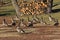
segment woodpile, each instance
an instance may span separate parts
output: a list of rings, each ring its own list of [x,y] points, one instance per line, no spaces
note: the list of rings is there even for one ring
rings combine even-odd
[[[31,15],[44,13],[47,11],[47,3],[42,2],[38,2],[32,1],[33,2],[22,1],[24,2],[20,2],[19,8],[20,6],[20,12],[24,13],[22,14],[27,14]]]

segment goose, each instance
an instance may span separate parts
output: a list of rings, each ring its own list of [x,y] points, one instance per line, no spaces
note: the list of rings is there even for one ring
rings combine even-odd
[[[59,24],[58,20],[56,18],[56,22],[55,20],[54,26],[58,26]]]
[[[29,21],[29,16],[28,19],[28,25],[26,26],[31,27],[33,26],[33,23],[30,19]]]
[[[50,14],[49,16],[49,21],[55,21],[55,17],[54,19]]]
[[[32,20],[33,24],[36,24],[37,23],[36,19],[33,18]]]
[[[41,19],[40,23],[43,24],[47,24],[43,19],[43,17],[41,17]]]
[[[16,28],[16,29],[18,33],[25,33],[25,31],[19,27]]]
[[[14,26],[16,26],[16,22],[17,21],[13,20],[13,18],[11,19],[12,23],[8,24],[7,25],[11,27]]]
[[[20,22],[20,26],[22,27],[25,26],[23,27],[27,26],[24,24],[24,19],[21,19]]]
[[[39,23],[40,21],[40,20],[37,16],[39,15],[36,15],[36,18]]]
[[[44,21],[40,21],[41,24],[48,24]]]
[[[52,21],[52,17],[53,16],[49,15],[49,21]]]
[[[31,17],[34,19],[32,19],[33,23],[38,23],[39,19],[39,18],[35,16]]]
[[[7,26],[7,23],[5,19],[3,19],[3,22],[1,26]]]
[[[16,22],[15,21],[10,25],[15,26],[16,24]]]
[[[57,22],[58,20],[54,18],[50,15],[49,16],[49,20],[52,21]]]
[[[33,25],[32,21],[29,21],[28,23],[28,27],[32,27]]]

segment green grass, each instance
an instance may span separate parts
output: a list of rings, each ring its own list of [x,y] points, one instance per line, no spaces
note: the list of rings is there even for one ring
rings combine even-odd
[[[54,0],[54,4],[60,4],[60,0]]]
[[[13,6],[11,5],[9,6],[5,6],[0,8],[0,16],[8,15],[12,15],[16,14],[16,13]]]

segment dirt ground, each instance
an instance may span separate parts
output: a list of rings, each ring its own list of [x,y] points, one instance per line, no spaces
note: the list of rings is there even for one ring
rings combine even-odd
[[[0,40],[60,40],[60,27],[58,26],[38,26],[40,27],[36,26],[35,28],[27,28],[23,29],[27,32],[30,32],[31,30],[31,33],[25,34],[18,33],[14,27],[0,27]],[[4,16],[0,17],[0,24],[2,24],[3,19],[6,18],[6,21],[9,23],[11,23],[11,17],[2,17]]]
[[[56,28],[58,27],[47,27],[43,28],[45,27],[42,27],[38,28],[32,28],[30,29],[34,29],[36,30],[31,33],[27,34],[20,34],[16,32],[8,32],[0,33],[0,40],[60,40],[60,27]]]

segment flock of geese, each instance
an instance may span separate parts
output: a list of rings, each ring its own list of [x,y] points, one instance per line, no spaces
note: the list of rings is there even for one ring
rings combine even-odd
[[[18,25],[16,29],[17,31],[18,32],[25,33],[25,31],[19,27],[21,26],[33,27],[33,24],[41,23],[42,24],[47,24],[43,19],[43,18],[42,16],[40,20],[37,16],[33,16],[33,19],[31,21],[28,16],[28,24],[24,24],[23,21],[24,23],[24,19],[21,19],[19,23],[19,26]],[[16,21],[15,20],[19,20],[17,16],[13,21],[13,19],[11,19],[12,21],[11,25],[10,23],[9,25],[6,21],[6,19],[3,19],[3,22],[1,26],[16,26]],[[55,22],[54,25],[54,26],[58,26],[59,24],[58,19],[53,18],[50,14],[49,16],[49,20],[51,23],[51,21]]]

